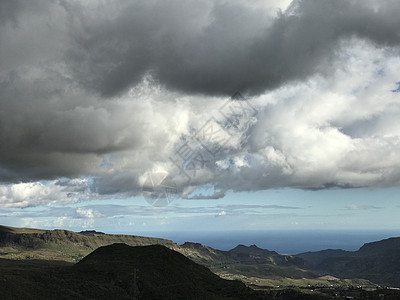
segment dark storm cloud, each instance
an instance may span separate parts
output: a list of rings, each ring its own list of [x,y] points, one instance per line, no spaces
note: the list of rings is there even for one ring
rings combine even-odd
[[[138,123],[132,127],[132,116],[126,106],[115,103],[98,104],[97,100],[81,91],[72,83],[56,72],[47,73],[40,70],[36,75],[27,75],[19,70],[0,75],[0,181],[24,181],[46,179],[55,179],[60,176],[71,177],[98,173],[99,167],[103,160],[102,154],[117,152],[129,149],[142,142],[140,135],[143,131]]]
[[[0,25],[10,25],[13,27],[18,27],[20,24],[20,19],[23,14],[43,14],[44,12],[48,12],[47,8],[57,2],[57,0],[37,0],[33,1],[25,0],[0,0]]]
[[[14,25],[16,25],[18,12],[23,6],[23,2],[18,0],[1,0],[0,3],[0,24],[3,25],[9,22],[13,24]]]
[[[325,74],[331,70],[330,64],[342,38],[357,36],[383,46],[391,46],[399,44],[400,6],[399,1],[364,1],[360,0],[318,1],[294,1],[286,11],[273,17],[260,10],[251,9],[243,4],[219,1],[200,3],[196,1],[176,1],[172,0],[120,3],[123,7],[113,17],[93,16],[89,11],[78,15],[81,19],[75,19],[76,30],[72,32],[74,44],[68,55],[74,75],[85,86],[107,96],[115,95],[138,83],[145,74],[149,73],[162,84],[172,89],[195,93],[228,95],[239,89],[253,94],[277,87],[290,81],[302,80],[317,72]],[[75,8],[70,8],[73,14]]]
[[[228,168],[222,177],[218,177],[214,165],[192,181],[191,189],[209,183],[222,192],[209,196],[198,194],[197,198],[220,198],[227,190],[248,191],[280,187],[317,188],[387,185],[398,185],[398,111],[393,104],[399,94],[391,92],[399,79],[390,66],[397,66],[400,20],[400,3],[396,1],[295,1],[283,12],[269,11],[263,4],[256,7],[244,1],[207,0],[203,1],[153,0],[146,1],[0,0],[0,183],[0,205],[23,207],[48,203],[73,203],[80,200],[79,195],[71,199],[70,192],[96,195],[137,195],[141,190],[140,180],[148,173],[158,169],[171,172],[169,158],[184,136],[204,125],[219,102],[237,90],[254,94],[272,90],[258,99],[258,113],[251,128],[243,134],[246,145],[232,143],[230,157],[221,157],[220,163]],[[380,99],[381,108],[374,99],[381,93],[378,83],[368,95],[361,92],[365,87],[356,80],[374,83],[363,69],[356,66],[352,81],[346,75],[335,77],[334,67],[346,65],[350,58],[365,65],[376,59],[382,62],[380,78],[391,81],[391,86],[384,89],[391,95]],[[307,86],[291,86],[286,83],[303,81],[316,74],[332,74],[330,78],[336,85],[349,80],[349,87],[331,87],[337,97],[327,94],[325,83],[317,82],[309,91]],[[196,94],[221,95],[225,97],[205,97]],[[72,180],[83,177],[89,180],[81,182]],[[65,181],[57,181],[61,177],[73,178]],[[42,190],[52,195],[51,202]],[[383,163],[382,157],[391,159]]]
[[[77,103],[64,98],[66,96],[62,92],[62,85],[57,79],[46,77],[34,80],[25,80],[18,72],[14,72],[9,76],[0,77],[0,151],[2,167],[7,170],[2,173],[1,181],[25,181],[33,179],[39,180],[53,178],[60,176],[77,176],[97,159],[90,156],[90,152],[98,150],[98,145],[94,138],[99,127],[94,131],[87,128],[86,124],[91,118],[92,126],[97,122],[90,117],[90,113],[80,115],[75,113]]]

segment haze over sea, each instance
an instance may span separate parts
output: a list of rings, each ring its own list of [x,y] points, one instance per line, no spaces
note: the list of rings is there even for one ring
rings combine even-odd
[[[165,232],[151,232],[131,233],[137,235],[143,235],[169,239],[179,244],[186,242],[195,242],[203,244],[219,250],[229,250],[240,244],[249,246],[254,244],[261,248],[287,254],[296,254],[309,251],[316,251],[328,249],[341,249],[349,251],[356,251],[365,243],[377,241],[388,238],[400,236],[400,230],[320,230],[297,230],[295,231],[281,230],[275,231],[225,231],[221,232],[215,231],[203,232],[197,231]]]

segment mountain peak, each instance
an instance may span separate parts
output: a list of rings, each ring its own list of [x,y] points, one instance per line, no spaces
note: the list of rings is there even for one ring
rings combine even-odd
[[[243,245],[244,244],[239,244],[234,248],[228,251],[231,252],[258,252],[273,253],[277,253],[274,251],[268,251],[270,250],[260,248],[254,244],[249,246]]]
[[[180,246],[183,246],[181,247],[190,248],[200,248],[205,247],[200,243],[190,242],[186,242]]]
[[[118,282],[128,290],[136,290],[140,297],[147,299],[173,299],[178,298],[215,299],[217,295],[227,295],[236,293],[246,295],[243,299],[253,296],[253,292],[240,282],[225,280],[213,273],[207,268],[194,262],[183,255],[162,245],[136,246],[131,246],[121,243],[114,243],[114,244],[98,248],[75,265],[74,269],[80,274],[95,274],[101,278]],[[172,286],[176,286],[181,288],[168,288]]]

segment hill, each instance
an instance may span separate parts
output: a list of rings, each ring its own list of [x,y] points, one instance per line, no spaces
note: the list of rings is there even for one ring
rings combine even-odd
[[[302,299],[345,299],[357,297],[361,299],[376,299],[380,294],[391,299],[397,299],[398,292],[393,290],[377,290],[369,292],[363,290],[351,288],[344,290],[338,288],[308,289],[267,289],[263,291],[249,289],[241,282],[222,279],[203,266],[199,265],[177,252],[160,245],[134,247],[123,244],[115,244],[101,247],[93,252],[76,264],[66,262],[31,260],[12,260],[0,259],[0,299],[152,299],[275,299],[279,300]],[[328,277],[327,280],[334,281],[337,279]]]
[[[124,287],[141,298],[150,299],[213,299],[219,297],[223,297],[235,299],[263,298],[260,294],[249,289],[242,283],[238,281],[231,281],[222,279],[203,266],[196,263],[177,252],[160,245],[133,247],[123,244],[115,244],[99,248],[76,264],[75,268],[79,273],[88,274],[93,278],[115,282]]]
[[[195,263],[181,254],[160,245],[134,247],[123,244],[114,244],[108,246],[100,247],[77,264],[73,265],[64,262],[47,264],[42,261],[0,261],[1,272],[0,277],[0,299],[7,299],[271,299],[266,294],[249,289],[242,283],[238,281],[230,281],[222,279],[206,268]]]
[[[352,252],[340,250],[328,250],[303,253],[296,256],[306,261],[305,266],[315,271],[324,273],[344,278],[364,278],[379,284],[388,285],[396,287],[400,287],[400,238],[390,238],[384,240],[365,244],[357,251]]]
[[[313,271],[306,267],[306,261],[298,257],[291,255],[283,255],[276,252],[260,248],[255,245],[250,246],[240,245],[229,251],[221,251],[196,243],[189,243],[187,242],[180,246],[179,251],[186,256],[199,263],[208,267],[222,278],[240,280],[257,289],[261,288],[266,289],[288,287],[297,287],[309,290],[326,287],[327,288],[350,289],[354,287],[361,287],[367,289],[374,289],[379,286],[366,280],[360,279],[356,276],[350,279],[342,279],[331,276],[325,276],[317,271]]]
[[[208,265],[211,269],[220,274],[238,274],[250,277],[276,278],[280,277],[299,278],[314,278],[318,277],[316,273],[313,273],[303,268],[305,262],[303,259],[288,255],[279,254],[274,251],[259,248],[255,245],[249,246],[239,245],[230,251],[220,251],[218,256],[213,258],[210,264]],[[193,245],[186,243],[181,248],[187,248]],[[198,245],[196,249],[201,249]],[[210,248],[202,246],[206,249]]]
[[[99,233],[94,231],[84,232],[78,233],[66,230],[46,230],[8,227],[4,226],[0,226],[0,257],[11,259],[32,259],[55,260],[61,260],[71,262],[77,262],[97,248],[115,243],[124,243],[128,245],[135,246],[155,245],[156,244],[163,245],[173,249],[179,246],[169,240],[157,238],[128,235],[116,235]]]

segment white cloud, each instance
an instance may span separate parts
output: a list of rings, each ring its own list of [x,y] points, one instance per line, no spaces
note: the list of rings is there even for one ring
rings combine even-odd
[[[228,214],[224,211],[222,211],[218,213],[217,216],[224,216]]]
[[[102,216],[102,214],[95,210],[88,208],[90,209],[86,209],[84,208],[80,207],[76,209],[76,212],[79,218],[87,218],[89,219],[98,218]]]
[[[382,207],[380,207],[369,205],[359,205],[351,204],[353,205],[346,206],[345,209],[348,210],[356,211],[371,210],[382,209]]]
[[[89,186],[89,179],[74,179],[72,180],[58,180],[43,182],[34,182],[11,184],[4,184],[0,186],[0,202],[2,208],[21,207],[19,208],[42,205],[64,205],[78,202],[80,200],[86,200],[95,195],[90,193]]]

